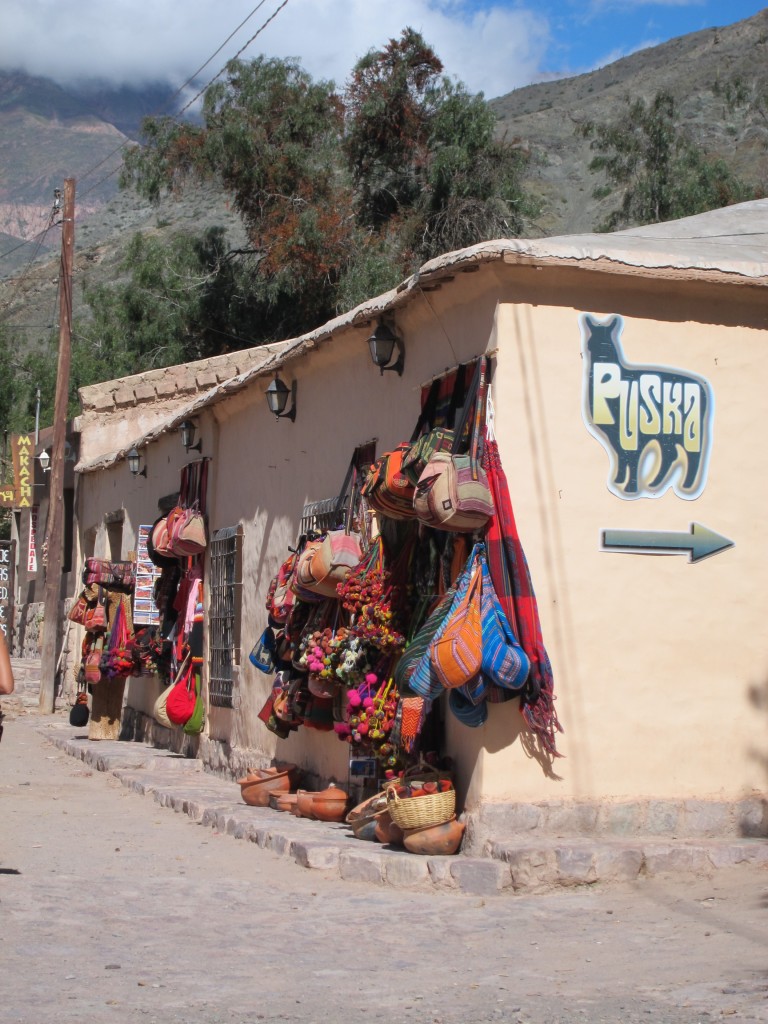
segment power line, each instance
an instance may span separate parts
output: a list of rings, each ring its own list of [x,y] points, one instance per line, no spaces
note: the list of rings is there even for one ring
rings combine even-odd
[[[217,49],[176,91],[166,102],[163,107],[149,116],[154,117],[160,116],[169,106],[197,77],[220,52],[233,37],[263,5],[267,0],[261,0],[257,5]],[[86,172],[79,175],[79,181],[89,176],[117,153],[122,151],[128,143],[122,143]],[[103,178],[87,191],[91,191],[104,181],[116,171],[112,171],[107,177]],[[89,193],[83,192],[81,196]]]
[[[290,0],[283,0],[278,7],[241,48],[237,52],[231,60],[236,60],[265,29],[275,19],[277,15],[287,4]],[[266,0],[261,0],[248,16],[196,73],[175,93],[172,99],[174,99],[219,52],[246,21],[263,6]],[[226,64],[193,98],[171,117],[175,120],[193,105],[205,92],[226,70]],[[93,185],[80,194],[81,199],[98,187],[120,170],[117,166]],[[80,177],[86,177],[117,152],[125,149],[128,143],[126,142],[112,152],[93,168]]]
[[[160,116],[163,112],[197,77],[225,47],[242,28],[265,4],[267,0],[259,0],[259,2],[207,60],[180,86],[161,109],[148,116],[155,117]],[[130,143],[126,141],[115,148],[97,163],[75,177],[79,182],[90,176],[116,154],[122,152]],[[287,4],[288,0],[284,0],[280,5],[237,53],[233,59],[237,59]],[[105,175],[89,188],[79,193],[80,201],[120,170],[119,165]],[[220,77],[226,69],[226,64],[209,83],[187,104],[173,116],[177,117],[188,109],[210,85]],[[0,260],[32,242],[26,239],[0,255]],[[51,225],[50,223],[43,233],[43,239]],[[37,249],[32,259],[37,256]]]
[[[7,303],[5,318],[10,316],[13,304],[24,281],[31,269],[48,232],[53,225],[56,214],[60,212],[60,193],[57,188],[54,192],[55,197],[52,206],[47,227],[41,234],[38,240],[33,253],[23,270],[21,274],[16,280],[16,285]]]

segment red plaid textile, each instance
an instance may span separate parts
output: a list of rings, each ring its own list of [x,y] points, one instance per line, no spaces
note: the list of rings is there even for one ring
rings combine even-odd
[[[483,462],[494,499],[495,513],[489,525],[485,538],[488,564],[495,590],[520,643],[531,662],[530,674],[521,698],[521,712],[530,730],[550,757],[561,757],[556,748],[556,732],[563,732],[555,708],[554,682],[551,665],[544,646],[536,600],[528,565],[518,534],[506,477],[502,467],[496,441],[486,439]],[[488,698],[493,702],[509,699],[516,694],[492,686]]]

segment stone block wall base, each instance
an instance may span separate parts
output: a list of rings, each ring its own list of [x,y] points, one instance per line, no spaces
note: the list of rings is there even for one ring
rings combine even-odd
[[[768,793],[757,793],[737,801],[697,799],[640,799],[633,801],[558,801],[535,803],[501,803],[485,804],[466,814],[467,830],[464,847],[479,855],[485,853],[488,842],[507,839],[531,841],[537,838],[576,837],[605,837],[610,838],[651,837],[683,839],[768,838]]]

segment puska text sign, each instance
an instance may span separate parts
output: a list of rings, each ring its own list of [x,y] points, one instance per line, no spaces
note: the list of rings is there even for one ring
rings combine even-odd
[[[588,429],[606,450],[611,461],[607,487],[615,496],[630,500],[642,497],[659,497],[671,488],[677,496],[690,500],[699,497],[705,485],[711,446],[714,399],[710,384],[699,375],[663,366],[631,364],[625,359],[620,339],[623,323],[619,315],[602,322],[585,313],[581,318],[584,371],[583,414]]]

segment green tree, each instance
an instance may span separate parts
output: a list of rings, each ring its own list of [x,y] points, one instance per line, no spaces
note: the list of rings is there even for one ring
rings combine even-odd
[[[201,128],[164,119],[144,122],[146,144],[127,153],[122,183],[133,183],[144,196],[155,200],[163,190],[178,190],[191,180],[220,179],[244,222],[258,268],[250,287],[252,301],[259,306],[262,339],[266,341],[305,329],[335,313],[335,290],[343,265],[355,247],[349,232],[351,191],[346,187],[339,158],[343,116],[342,104],[331,82],[316,82],[294,61],[260,57],[251,62],[235,61],[228,65],[226,80],[209,87],[204,98]]]
[[[648,105],[642,98],[627,102],[625,111],[613,122],[600,124],[590,121],[580,127],[581,134],[591,139],[591,148],[598,153],[589,164],[590,171],[605,174],[609,187],[596,189],[595,196],[602,197],[617,188],[622,189],[621,203],[600,226],[600,230],[612,230],[623,226],[655,223],[691,215],[753,198],[754,190],[732,173],[724,161],[711,159],[688,136],[677,123],[674,99],[668,92],[660,91]]]
[[[418,32],[406,27],[398,40],[393,39],[381,50],[372,50],[356,64],[345,94],[347,113],[344,149],[356,189],[356,212],[360,225],[379,233],[395,227],[401,239],[403,269],[447,250],[498,237],[518,234],[531,207],[521,185],[521,174],[526,162],[525,155],[506,141],[495,139],[496,118],[481,94],[474,95],[442,74],[443,64]]]
[[[220,180],[243,219],[250,241],[251,272],[247,292],[259,339],[266,341],[301,333],[375,293],[390,288],[425,259],[444,250],[519,231],[526,207],[519,177],[525,160],[515,148],[494,138],[496,119],[483,100],[443,77],[441,62],[419,34],[407,29],[381,51],[372,51],[360,61],[342,97],[331,82],[315,81],[294,61],[261,57],[251,62],[235,61],[228,66],[226,79],[207,90],[199,127],[156,118],[144,123],[146,144],[128,152],[122,180],[151,199],[204,179]]]

